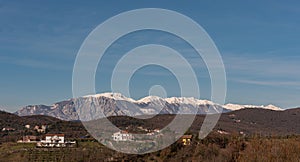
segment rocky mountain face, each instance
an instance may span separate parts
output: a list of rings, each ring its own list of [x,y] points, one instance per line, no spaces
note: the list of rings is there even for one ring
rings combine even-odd
[[[51,106],[41,105],[31,105],[24,107],[15,113],[20,116],[37,115],[43,115],[52,116],[64,120],[80,120],[85,121],[94,120],[108,116],[140,116],[145,115],[168,114],[210,114],[227,112],[247,108],[256,108],[276,110],[282,110],[282,109],[272,105],[265,106],[243,105],[232,104],[222,105],[214,103],[210,101],[183,97],[162,98],[155,96],[149,96],[139,100],[135,100],[126,97],[118,93],[104,93],[100,94],[86,96],[56,103]]]
[[[79,119],[74,105],[73,99],[71,99],[69,100],[56,103],[51,106],[41,105],[31,105],[24,107],[16,112],[14,113],[20,116],[39,115],[45,115],[50,116],[61,119],[62,120],[77,120]]]

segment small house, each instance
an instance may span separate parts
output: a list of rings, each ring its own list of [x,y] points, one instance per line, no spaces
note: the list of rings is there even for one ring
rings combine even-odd
[[[131,134],[126,131],[121,131],[114,133],[112,136],[113,140],[116,141],[132,141],[133,139],[133,135]]]
[[[228,135],[230,133],[223,130],[218,130],[216,131],[220,134],[223,134]]]
[[[39,133],[46,133],[47,126],[46,125],[42,125],[41,127],[37,125],[34,127],[34,131],[35,130]]]
[[[181,137],[181,141],[183,145],[190,145],[190,143],[191,145],[192,135],[184,135]]]
[[[4,131],[15,131],[15,128],[7,127],[5,127],[1,130]]]
[[[39,140],[37,136],[27,135],[28,136],[23,136],[21,141],[20,139],[18,142],[19,143],[35,143],[39,141],[37,140]]]

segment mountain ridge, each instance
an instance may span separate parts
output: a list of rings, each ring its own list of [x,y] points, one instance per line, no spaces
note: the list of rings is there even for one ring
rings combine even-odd
[[[75,98],[55,103],[50,106],[44,105],[27,105],[14,113],[20,116],[37,115],[46,115],[55,117],[64,120],[92,120],[108,116],[117,116],[124,115],[131,116],[161,114],[176,114],[178,113],[187,114],[198,113],[196,114],[219,113],[228,112],[248,108],[253,108],[268,109],[278,111],[284,110],[273,105],[264,106],[231,104],[221,105],[208,100],[202,100],[191,97],[177,97],[163,98],[155,96],[147,96],[138,100],[126,97],[120,93],[112,93],[108,92],[99,94],[83,96],[84,97]]]

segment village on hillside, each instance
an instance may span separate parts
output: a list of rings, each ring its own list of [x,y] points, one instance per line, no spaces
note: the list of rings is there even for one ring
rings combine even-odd
[[[22,138],[17,141],[17,143],[36,143],[36,147],[76,147],[76,141],[74,141],[66,140],[64,134],[51,134],[47,133],[47,130],[48,126],[46,125],[36,125],[33,127],[33,131],[36,131],[36,134],[39,134],[37,135],[32,135],[33,134],[32,129],[31,125],[27,124],[24,127],[28,130],[28,134],[25,133],[22,137]],[[31,135],[27,135],[30,134],[32,134]]]
[[[28,124],[27,124],[25,125],[24,126],[25,130],[21,137],[15,142],[20,143],[34,143],[36,144],[36,148],[62,148],[77,147],[77,140],[91,139],[92,138],[88,135],[77,138],[73,138],[70,140],[65,137],[65,134],[61,133],[48,133],[48,131],[49,125],[36,125],[32,126]],[[129,130],[135,127],[131,125],[125,128],[127,129],[118,131],[112,134],[111,139],[113,141],[119,143],[119,142],[138,141],[142,142],[143,139],[136,139],[134,135],[134,133],[130,133]],[[139,126],[134,129],[139,130],[139,133],[143,132],[147,136],[155,136],[157,137],[161,133],[161,129],[155,129],[151,130],[151,129],[144,128],[141,126]],[[190,145],[190,143],[192,139],[192,135],[184,135],[178,140],[184,145]],[[10,132],[16,131],[16,128],[6,127],[1,130],[3,131]]]

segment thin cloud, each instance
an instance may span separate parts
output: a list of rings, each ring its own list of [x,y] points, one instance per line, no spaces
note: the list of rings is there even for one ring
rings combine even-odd
[[[227,55],[223,57],[227,71],[233,75],[246,74],[249,76],[253,76],[282,78],[286,78],[290,79],[292,78],[296,79],[300,79],[300,57],[296,56],[287,58],[264,55],[263,54],[259,55],[255,54],[254,57],[252,57],[248,55],[239,55],[235,54],[235,55],[230,54],[232,55]]]
[[[233,79],[232,81],[243,83],[251,84],[260,85],[275,86],[299,86],[300,88],[300,82],[298,81],[267,81],[255,80],[239,79]]]
[[[35,68],[40,68],[54,70],[71,70],[72,67],[67,66],[65,63],[60,63],[56,61],[52,61],[52,62],[49,60],[45,61],[36,59],[24,58],[17,58],[5,56],[1,56],[3,57],[0,57],[0,62],[5,63],[7,63],[21,66]]]

